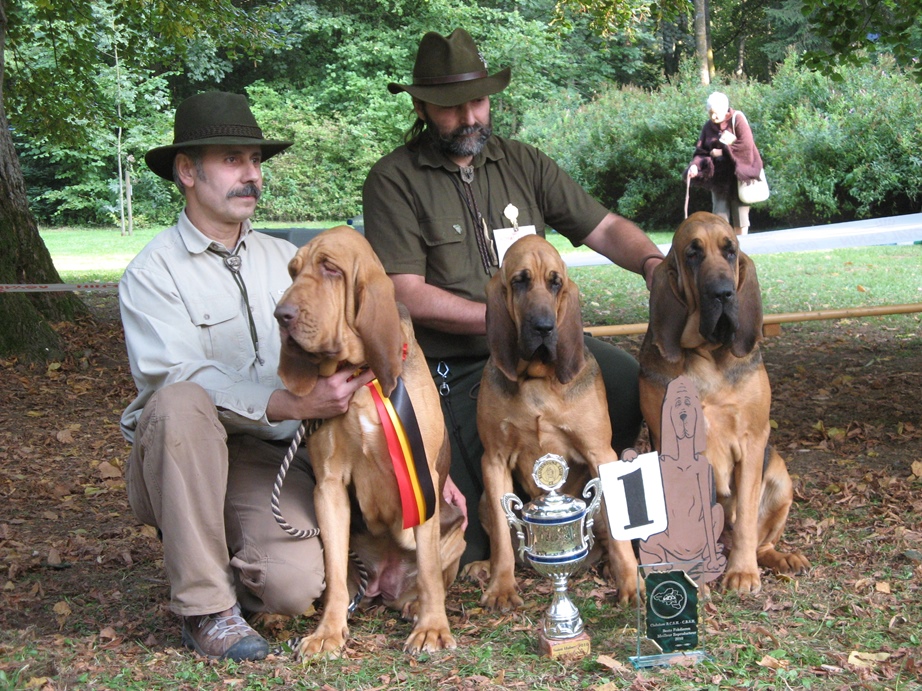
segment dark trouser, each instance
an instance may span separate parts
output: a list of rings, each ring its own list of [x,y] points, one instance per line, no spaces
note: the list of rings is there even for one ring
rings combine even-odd
[[[478,518],[478,508],[483,489],[481,462],[483,448],[476,427],[477,394],[486,358],[452,358],[448,359],[429,359],[428,364],[441,395],[441,401],[452,449],[451,478],[466,497],[469,521],[465,536],[467,546],[461,560],[462,565],[489,557],[489,539]],[[638,383],[639,365],[630,354],[610,344],[587,336],[585,343],[598,362],[602,373],[613,432],[612,446],[618,454],[633,445],[639,433],[642,420],[640,411]],[[439,373],[440,367],[445,373],[444,377]]]

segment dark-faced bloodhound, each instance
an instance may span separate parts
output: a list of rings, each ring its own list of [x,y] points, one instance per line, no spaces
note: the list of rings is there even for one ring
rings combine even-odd
[[[771,390],[759,347],[762,334],[761,294],[753,262],[741,251],[732,227],[716,215],[699,211],[685,220],[676,231],[667,259],[655,268],[650,301],[650,324],[640,351],[641,374],[640,387],[642,409],[655,448],[662,449],[659,437],[664,396],[670,382],[681,374],[689,377],[697,388],[707,425],[706,452],[713,469],[718,500],[722,504],[728,527],[723,539],[732,544],[723,583],[729,589],[747,592],[760,591],[760,566],[785,574],[800,573],[809,567],[809,561],[799,552],[783,553],[776,550],[793,499],[792,484],[783,458],[769,445]]]
[[[464,544],[461,511],[441,499],[451,460],[438,394],[414,335],[409,316],[395,300],[393,285],[366,239],[357,231],[342,225],[322,233],[298,250],[288,266],[293,282],[275,309],[282,341],[279,375],[290,392],[307,395],[318,379],[344,367],[356,370],[368,365],[377,377],[376,382],[355,392],[347,413],[323,422],[306,441],[316,479],[314,502],[323,547],[326,584],[323,613],[316,630],[301,641],[301,654],[338,653],[348,636],[347,615],[350,599],[347,589],[348,552],[355,551],[371,575],[365,597],[378,597],[416,622],[404,648],[412,652],[456,647],[445,612],[445,591],[456,575]],[[418,429],[426,463],[412,471],[399,470],[388,447],[404,427],[391,423],[378,411],[395,402],[402,389],[411,402]],[[415,492],[417,517],[428,511],[433,517],[414,527],[405,527],[408,505]],[[424,481],[426,474],[432,480],[426,498]]]
[[[590,474],[597,477],[599,465],[619,459],[611,446],[612,432],[603,380],[596,360],[584,345],[578,288],[568,277],[566,266],[556,249],[546,239],[532,234],[516,241],[505,254],[502,266],[487,286],[487,336],[491,354],[482,376],[477,409],[477,423],[484,449],[482,463],[485,491],[480,510],[481,520],[490,537],[490,577],[481,602],[490,609],[507,609],[522,605],[514,575],[514,550],[500,497],[513,490],[513,476],[531,498],[544,494],[531,475],[536,460],[549,452],[566,458],[570,467],[568,479],[561,492],[580,496]],[[629,542],[609,540],[604,519],[595,521],[598,536],[606,543],[609,569],[617,585],[621,602],[635,601],[638,596],[635,557]]]

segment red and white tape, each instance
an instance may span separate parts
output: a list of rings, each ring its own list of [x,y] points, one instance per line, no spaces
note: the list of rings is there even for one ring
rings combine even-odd
[[[117,289],[118,283],[79,283],[75,284],[0,284],[0,294],[10,292],[66,292],[92,290],[96,290],[109,291]]]

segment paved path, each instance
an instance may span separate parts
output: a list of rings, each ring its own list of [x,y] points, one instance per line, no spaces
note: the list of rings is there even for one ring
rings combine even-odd
[[[757,233],[740,237],[740,246],[748,255],[834,249],[849,247],[913,243],[922,241],[922,213],[890,217]],[[563,254],[566,264],[571,267],[610,264],[608,259],[594,252],[572,252]],[[668,252],[670,244],[658,245],[664,253]]]

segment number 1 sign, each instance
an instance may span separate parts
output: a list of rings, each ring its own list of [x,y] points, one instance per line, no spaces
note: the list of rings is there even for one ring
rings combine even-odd
[[[655,451],[638,456],[628,449],[624,454],[625,460],[603,464],[599,469],[611,537],[617,540],[646,540],[649,536],[667,530],[667,517],[662,476],[659,457]]]

